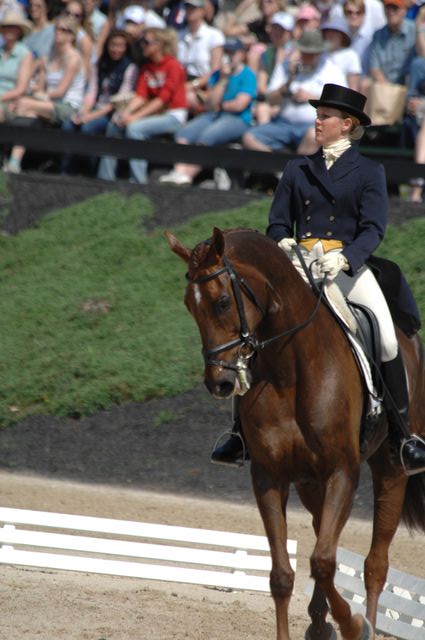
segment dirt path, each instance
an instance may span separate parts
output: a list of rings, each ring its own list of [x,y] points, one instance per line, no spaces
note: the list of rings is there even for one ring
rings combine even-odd
[[[228,592],[196,586],[56,571],[0,567],[0,640],[184,640],[224,640],[274,639],[274,611],[270,596],[263,594]],[[248,533],[264,534],[256,506],[154,493],[133,489],[88,485],[2,472],[0,476],[2,506],[108,517]],[[291,622],[294,640],[302,640],[308,622],[304,590],[309,570],[308,559],[313,543],[309,516],[295,509],[290,515],[289,536],[298,540],[298,568],[294,595],[291,604]],[[420,538],[411,538],[404,529],[400,529],[392,547],[391,566],[425,578],[425,557]],[[353,519],[347,526],[341,540],[341,546],[362,554],[367,552],[370,539],[370,524],[364,520]]]

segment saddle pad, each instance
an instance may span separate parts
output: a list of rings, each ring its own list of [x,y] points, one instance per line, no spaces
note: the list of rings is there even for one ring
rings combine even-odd
[[[369,394],[368,411],[368,415],[372,414],[377,415],[382,412],[382,399],[379,394],[374,382],[369,361],[362,344],[356,336],[357,321],[349,306],[338,287],[333,282],[331,287],[325,286],[325,292],[326,300],[330,308],[335,315],[340,325],[345,332],[349,341],[361,374]]]

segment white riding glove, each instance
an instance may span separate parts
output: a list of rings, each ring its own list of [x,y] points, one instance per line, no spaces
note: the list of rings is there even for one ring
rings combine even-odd
[[[341,270],[345,271],[349,270],[350,266],[346,257],[341,253],[328,252],[318,260],[317,265],[319,269],[320,274],[323,275],[326,273],[332,277],[337,275]]]
[[[283,250],[287,252],[291,251],[292,247],[297,244],[296,240],[293,238],[288,238],[290,237],[286,238],[283,238],[283,239],[279,241],[278,246]]]

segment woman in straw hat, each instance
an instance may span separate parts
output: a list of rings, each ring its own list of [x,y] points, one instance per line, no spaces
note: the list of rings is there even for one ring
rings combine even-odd
[[[39,119],[59,125],[68,120],[80,108],[83,98],[85,83],[85,77],[81,55],[75,48],[75,41],[78,27],[74,19],[62,14],[55,21],[55,36],[53,52],[48,60],[44,60],[44,72],[42,76],[40,89],[29,96],[24,96],[18,100],[13,110],[13,114],[20,117]],[[25,152],[25,147],[15,146],[12,150],[10,158],[3,170],[12,173],[19,173],[21,169],[21,162]]]
[[[21,42],[22,38],[30,33],[31,29],[31,25],[20,13],[13,11],[8,11],[0,21],[0,32],[3,39],[3,44],[0,50],[0,101],[2,109],[7,105],[20,98],[27,91],[32,71],[32,67],[33,57],[29,49]],[[0,113],[0,117],[4,114]]]

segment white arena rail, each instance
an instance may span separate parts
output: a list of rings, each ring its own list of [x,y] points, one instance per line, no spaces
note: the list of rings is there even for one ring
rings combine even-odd
[[[384,589],[379,599],[376,629],[379,632],[401,640],[425,640],[425,580],[390,567]],[[338,547],[337,558],[337,570],[335,578],[335,583],[339,588],[343,596],[348,600],[353,611],[365,614],[365,605],[366,595],[363,578],[364,558],[360,555]],[[305,591],[307,595],[311,595],[313,591],[313,584],[310,580]],[[423,565],[419,566],[423,571]]]
[[[103,518],[7,508],[0,508],[0,564],[6,564],[66,570],[196,584],[239,590],[269,591],[269,574],[271,563],[268,540],[263,536],[154,524]],[[296,569],[297,542],[288,539],[288,550],[292,567]],[[102,534],[125,537],[133,540],[102,537]],[[140,562],[140,558],[151,562]],[[173,542],[172,546],[163,542]]]

